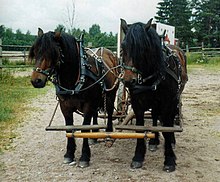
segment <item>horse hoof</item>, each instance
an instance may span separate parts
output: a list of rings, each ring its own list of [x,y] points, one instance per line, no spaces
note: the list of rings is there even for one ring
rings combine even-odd
[[[129,166],[133,169],[137,169],[142,167],[143,163],[138,161],[132,161],[131,165]]]
[[[155,152],[157,149],[157,145],[151,145],[151,143],[148,147],[148,150],[152,152]]]
[[[170,165],[172,166],[165,165],[163,169],[163,171],[166,171],[168,173],[175,171],[175,165]]]
[[[79,161],[78,167],[83,168],[89,167],[89,161]]]
[[[73,159],[68,157],[64,157],[64,159],[63,163],[66,164],[72,163],[74,160]]]
[[[76,160],[73,160],[70,164],[69,162],[69,166],[73,166],[76,165]]]
[[[90,139],[92,138],[88,139],[89,146],[90,145],[94,145],[98,143],[97,139]]]
[[[112,146],[115,141],[115,139],[106,139],[105,142],[105,146],[109,148],[112,147]]]

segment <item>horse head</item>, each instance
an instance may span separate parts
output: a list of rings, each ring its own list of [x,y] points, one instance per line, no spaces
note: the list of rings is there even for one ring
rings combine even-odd
[[[35,61],[35,67],[33,70],[31,77],[31,81],[32,85],[36,88],[43,88],[45,85],[48,79],[53,73],[56,67],[60,62],[62,58],[61,50],[60,48],[59,41],[61,37],[61,32],[52,32],[44,33],[42,29],[38,28],[38,36],[35,42],[30,49],[29,55],[29,59]]]
[[[145,36],[149,30],[151,26],[152,19],[149,20],[147,24],[139,23],[141,22],[128,25],[126,21],[122,19],[121,20],[121,27],[125,35],[124,39],[121,44],[122,50],[122,59],[124,71],[124,75],[123,80],[126,86],[129,87],[133,86],[139,82],[141,82],[142,77],[145,72],[141,71],[143,70],[143,66],[147,66],[144,62],[147,56],[146,53],[150,46],[149,38]]]

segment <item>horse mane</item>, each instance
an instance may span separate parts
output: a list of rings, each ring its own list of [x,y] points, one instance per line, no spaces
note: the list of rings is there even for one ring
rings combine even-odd
[[[72,62],[72,60],[78,60],[78,56],[76,44],[76,39],[72,36],[65,33],[61,33],[61,36],[58,38],[55,37],[55,32],[52,32],[50,31],[37,38],[35,42],[31,48],[30,47],[29,55],[29,59],[33,60],[34,58],[37,59],[41,59],[37,57],[35,57],[35,48],[37,48],[37,55],[40,56],[44,56],[44,58],[52,60],[57,60],[57,58],[59,55],[58,51],[57,46],[61,46],[60,47],[64,56],[64,62]],[[71,52],[71,54],[68,53]]]
[[[144,24],[140,22],[130,25],[124,39],[124,40],[122,44],[127,51],[128,56],[132,59],[134,66],[143,73],[143,76],[149,76],[149,74],[152,74],[159,70],[160,71],[164,72],[165,68],[161,43],[159,36],[155,30],[151,27],[147,30],[145,30]]]

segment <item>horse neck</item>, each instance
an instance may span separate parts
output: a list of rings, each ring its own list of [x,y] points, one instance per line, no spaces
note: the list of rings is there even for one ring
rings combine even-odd
[[[60,85],[69,89],[72,89],[76,83],[79,77],[79,55],[77,53],[73,55],[71,51],[73,50],[69,50],[69,52],[66,52],[68,53],[64,55],[64,60],[62,64],[61,62],[60,68],[58,74]]]

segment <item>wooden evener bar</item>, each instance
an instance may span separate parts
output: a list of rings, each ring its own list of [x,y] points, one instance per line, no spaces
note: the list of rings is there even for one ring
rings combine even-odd
[[[66,131],[81,130],[90,130],[101,129],[105,129],[108,127],[105,125],[69,125],[67,126],[48,126],[46,127],[46,131]]]
[[[85,138],[103,138],[120,139],[126,139],[147,138],[155,138],[155,134],[153,133],[131,133],[115,132],[75,132],[71,133],[67,133],[66,136],[68,137]]]
[[[143,132],[144,131],[165,132],[181,132],[184,130],[180,127],[176,127],[178,126],[173,127],[169,127],[157,126],[143,126],[127,125],[119,125],[115,126],[115,129],[120,130],[131,130]]]

